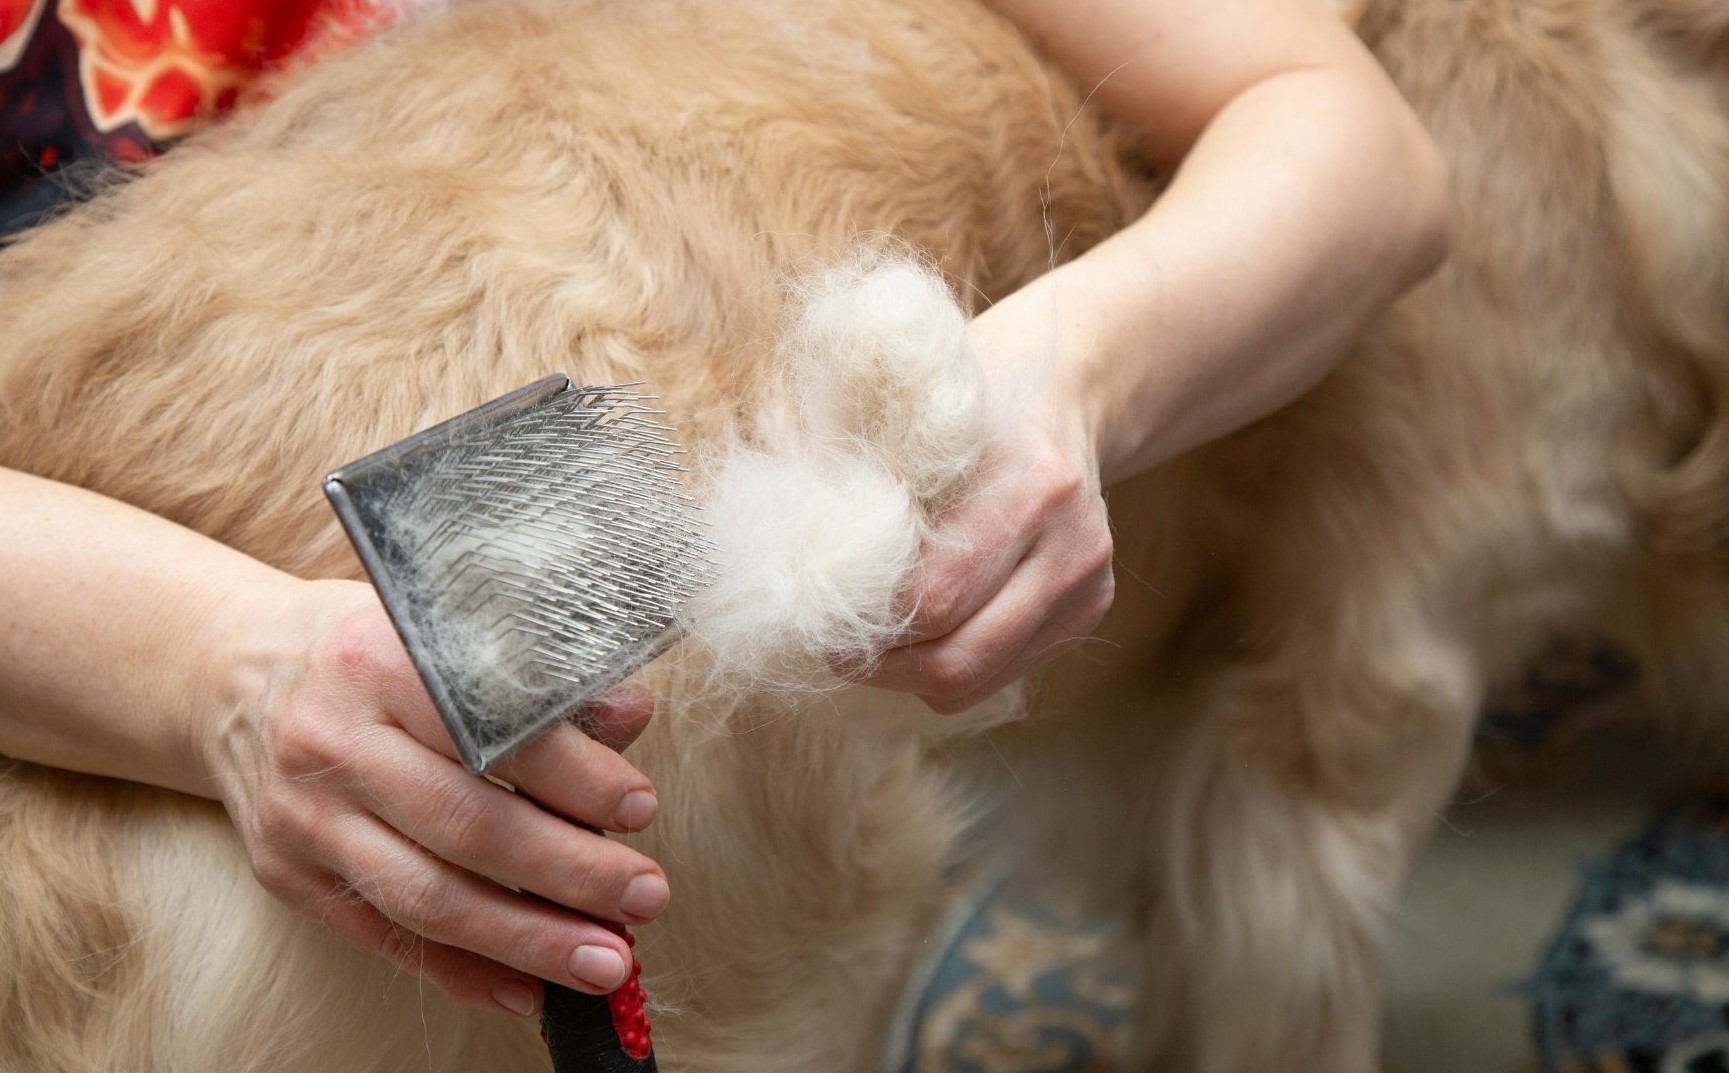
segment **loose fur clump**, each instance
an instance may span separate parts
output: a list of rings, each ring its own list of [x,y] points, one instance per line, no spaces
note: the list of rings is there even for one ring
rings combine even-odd
[[[911,259],[891,256],[856,260],[794,285],[800,309],[780,348],[791,365],[793,394],[812,435],[844,436],[891,468],[916,499],[935,502],[975,468],[994,423],[980,369],[965,341],[966,317],[936,272]]]
[[[795,308],[779,346],[784,405],[762,412],[751,436],[730,447],[709,472],[704,496],[720,566],[718,581],[691,608],[691,633],[712,657],[717,679],[755,688],[806,687],[827,682],[826,667],[869,665],[905,627],[909,609],[895,601],[912,576],[933,515],[977,469],[994,424],[981,369],[965,343],[966,317],[937,272],[904,256],[865,256],[792,285]]]

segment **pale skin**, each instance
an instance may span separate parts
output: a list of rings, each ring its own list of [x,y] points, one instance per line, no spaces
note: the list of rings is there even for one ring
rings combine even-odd
[[[973,497],[946,519],[905,602],[913,611],[912,633],[863,680],[918,694],[939,714],[962,711],[1086,638],[1112,603],[1111,538],[1100,489],[1271,413],[1321,380],[1366,321],[1441,263],[1448,243],[1448,176],[1435,144],[1369,53],[1329,9],[1308,0],[1094,0],[1066,5],[1031,0],[986,0],[1016,22],[1106,108],[1144,132],[1143,150],[1154,164],[1176,173],[1166,192],[1145,216],[1074,262],[1055,269],[975,318],[969,338],[990,376],[1040,368],[1049,383],[1017,425],[993,445],[992,494]]]
[[[643,829],[655,816],[655,788],[616,751],[638,734],[650,715],[647,695],[624,691],[592,712],[597,740],[565,726],[524,751],[502,773],[521,795],[464,774],[375,596],[363,583],[298,580],[160,518],[81,490],[0,469],[0,670],[0,755],[162,786],[224,803],[263,883],[284,902],[478,1008],[532,1014],[542,1001],[540,978],[599,993],[623,981],[628,950],[590,917],[639,924],[659,915],[669,898],[663,873],[652,860],[568,821],[619,832]],[[983,313],[971,327],[973,346],[994,374],[1034,361],[1050,371],[1049,387],[994,449],[989,488],[943,522],[964,541],[932,548],[908,604],[917,608],[913,634],[874,669],[870,683],[920,694],[940,713],[966,708],[1087,635],[1111,602],[1111,540],[1099,488],[1271,412],[1318,381],[1362,323],[1437,264],[1446,249],[1446,174],[1432,143],[1368,55],[1330,12],[1297,0],[1105,0],[1084,4],[994,0],[1106,107],[1146,130],[1149,157],[1180,169],[1160,204],[1118,236]]]
[[[53,766],[153,784],[224,802],[262,883],[283,901],[476,1007],[527,1014],[539,1008],[542,978],[594,993],[610,991],[624,980],[630,955],[622,940],[587,917],[637,924],[658,916],[669,898],[662,869],[640,853],[568,822],[619,832],[643,829],[658,806],[652,784],[615,751],[639,734],[652,709],[646,691],[622,691],[589,713],[599,741],[564,725],[524,750],[498,771],[522,796],[465,773],[373,590],[362,582],[298,580],[188,530],[111,499],[12,471],[0,470],[0,606],[29,612],[0,616],[0,753]]]

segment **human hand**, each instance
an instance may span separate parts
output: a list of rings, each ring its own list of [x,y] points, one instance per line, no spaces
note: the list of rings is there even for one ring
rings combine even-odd
[[[973,706],[1046,661],[1078,645],[1102,619],[1113,599],[1112,540],[1099,480],[1097,453],[1081,400],[1059,368],[1047,376],[1046,386],[988,446],[975,490],[937,519],[935,538],[926,544],[914,583],[900,598],[912,615],[908,635],[859,680],[871,685],[915,693],[939,714],[955,714]],[[1048,360],[1025,353],[1030,341],[1051,336],[1051,327],[1038,318],[1041,303],[1012,297],[975,319],[969,327],[969,344],[984,360],[987,377],[1024,379],[1032,362]]]
[[[588,711],[593,739],[570,725],[554,728],[499,767],[498,776],[521,789],[520,795],[463,769],[421,681],[370,586],[348,582],[294,582],[296,599],[253,651],[251,684],[205,742],[206,763],[263,885],[289,906],[433,983],[464,1005],[528,1015],[540,1008],[542,978],[591,993],[607,993],[625,981],[632,958],[622,938],[595,920],[642,923],[661,913],[669,894],[662,869],[644,855],[582,827],[628,832],[648,826],[657,808],[651,783],[615,751],[634,739],[649,719],[653,702],[645,690],[622,689]]]

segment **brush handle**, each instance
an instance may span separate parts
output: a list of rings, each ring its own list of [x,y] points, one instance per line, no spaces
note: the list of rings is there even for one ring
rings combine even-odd
[[[542,1016],[542,1030],[551,1054],[555,1073],[658,1073],[652,1050],[640,1059],[627,1053],[620,1038],[608,996],[591,995],[548,982],[545,986],[545,1000]]]
[[[631,970],[624,984],[611,995],[593,995],[544,981],[545,999],[542,1012],[542,1033],[551,1054],[555,1073],[659,1073],[648,1038],[651,1025],[644,1008],[645,997],[640,980],[642,965],[632,957]],[[637,940],[624,925],[604,921],[596,921],[621,936],[633,951]],[[605,838],[604,832],[590,824],[577,824],[594,835]]]

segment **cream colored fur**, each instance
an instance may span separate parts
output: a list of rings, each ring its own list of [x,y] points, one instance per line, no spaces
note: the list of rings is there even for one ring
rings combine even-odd
[[[1073,120],[1080,104],[1009,30],[965,4],[532,4],[473,5],[332,60],[281,91],[272,105],[176,150],[147,176],[0,254],[0,460],[134,501],[303,575],[355,575],[356,566],[317,491],[324,471],[417,428],[555,370],[591,383],[649,379],[698,459],[710,457],[782,391],[776,372],[785,274],[851,258],[862,234],[929,251],[967,303],[1004,294],[1050,263],[1047,221],[1080,249],[1126,221],[1136,200],[1093,119]],[[663,787],[660,819],[640,843],[667,868],[679,904],[641,937],[663,1068],[754,1072],[866,1069],[929,910],[961,811],[918,739],[869,720],[844,720],[825,696],[811,714],[754,694],[711,693],[702,661],[686,657],[658,669],[659,715],[631,755]],[[216,807],[19,767],[7,774],[0,887],[43,926],[9,931],[0,954],[0,1070],[404,1070],[545,1067],[532,1024],[470,1014],[287,914],[244,878],[244,862]],[[168,851],[133,852],[133,829]]]
[[[769,394],[746,436],[731,445],[709,444],[712,456],[698,461],[697,495],[716,567],[714,581],[695,598],[687,616],[691,642],[709,661],[712,688],[785,692],[838,686],[830,665],[869,666],[906,627],[908,611],[895,600],[915,579],[921,544],[931,538],[944,502],[966,488],[993,433],[1004,426],[980,365],[965,343],[966,317],[938,272],[907,257],[881,251],[858,257],[796,282]]]
[[[1112,493],[1123,572],[1105,646],[1084,650],[1039,685],[1034,723],[995,739],[1025,784],[1067,787],[1060,842],[1136,901],[1148,950],[1134,1069],[1367,1071],[1375,1065],[1380,936],[1410,858],[1455,779],[1480,696],[1558,629],[1598,628],[1642,655],[1654,704],[1710,719],[1723,686],[1729,401],[1729,25],[1712,4],[1682,0],[1368,0],[1360,26],[1454,161],[1459,207],[1454,261],[1375,325],[1333,378],[1288,411]],[[785,270],[843,258],[858,233],[890,235],[932,255],[964,303],[996,297],[1117,227],[1145,202],[1105,130],[1000,23],[962,0],[811,4],[472,4],[315,68],[263,110],[180,147],[144,177],[0,254],[0,460],[133,501],[307,576],[356,571],[315,491],[327,468],[544,373],[653,382],[695,449],[732,442],[787,395],[773,346]],[[653,672],[661,713],[632,755],[662,788],[663,814],[641,844],[666,865],[678,895],[663,921],[642,932],[663,1069],[695,1073],[866,1070],[965,812],[945,762],[897,727],[910,701],[860,692],[804,700],[703,691],[708,668],[690,659]],[[531,1025],[465,1012],[278,908],[256,885],[215,806],[15,764],[0,780],[0,1071],[544,1069]]]

